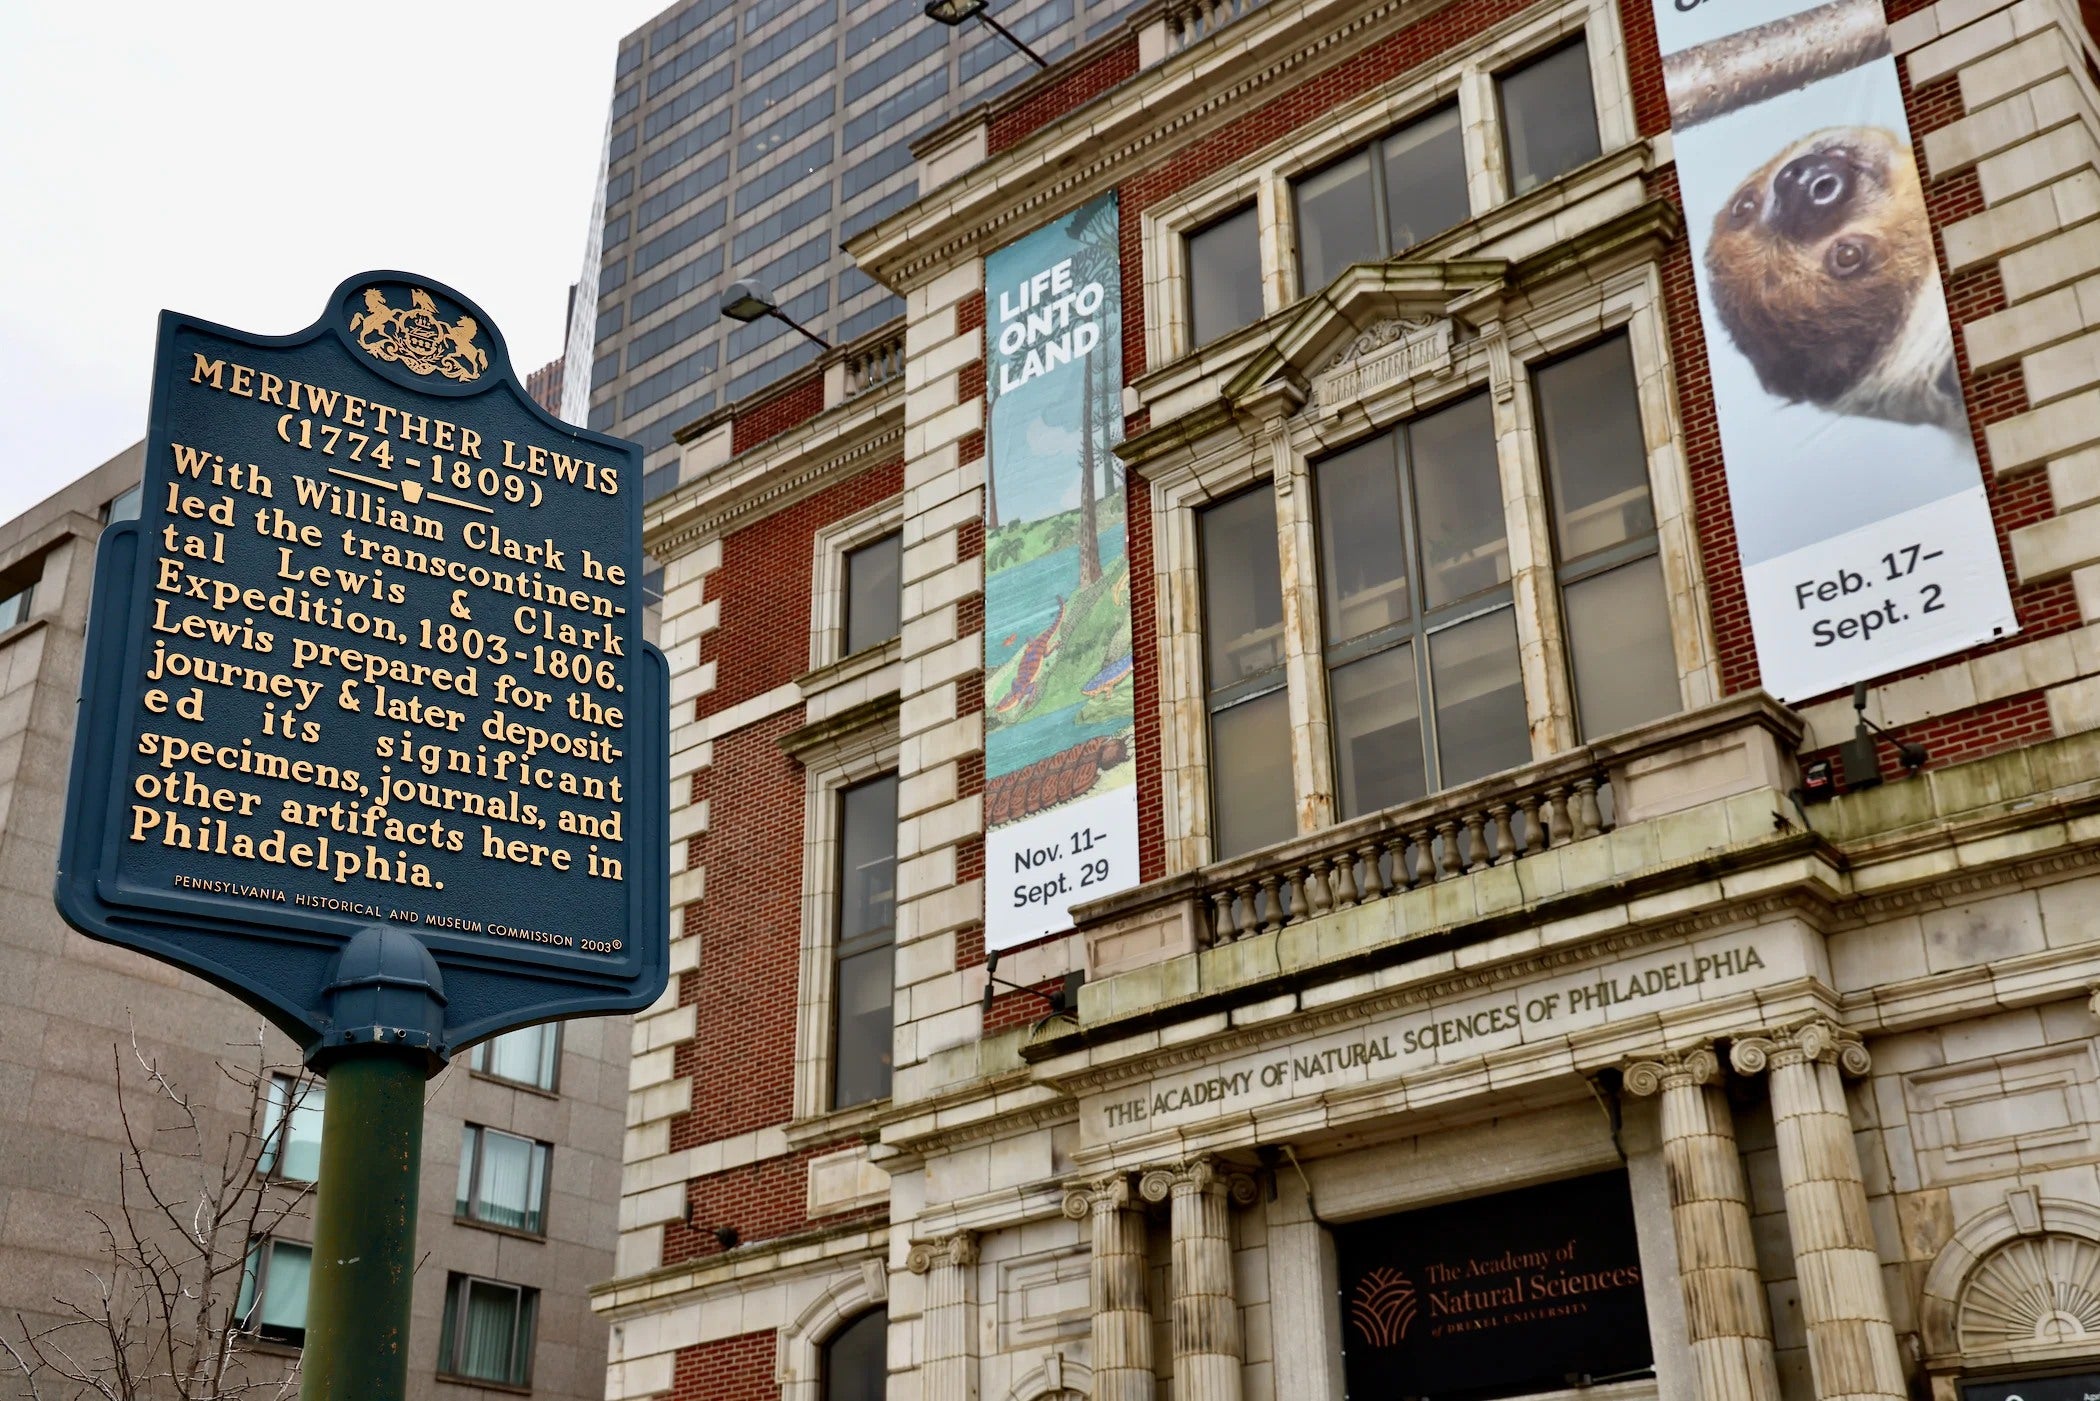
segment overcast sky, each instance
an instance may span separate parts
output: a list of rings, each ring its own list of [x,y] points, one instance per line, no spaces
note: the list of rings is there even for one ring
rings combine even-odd
[[[459,288],[498,321],[521,375],[560,353],[567,287],[579,271],[617,43],[669,0],[339,0],[285,4],[111,0],[64,3],[0,2],[0,520],[10,517],[143,436],[156,314],[167,307],[259,333],[282,334],[309,325],[338,281],[368,267],[414,270]]]

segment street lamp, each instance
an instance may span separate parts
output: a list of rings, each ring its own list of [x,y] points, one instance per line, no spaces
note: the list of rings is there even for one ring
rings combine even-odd
[[[987,12],[987,0],[926,0],[923,13],[946,26],[955,27],[972,18],[978,19],[993,29],[1040,68],[1048,68],[1048,62]]]
[[[827,352],[833,348],[829,343],[786,315],[761,284],[754,280],[741,280],[732,284],[723,294],[719,308],[721,315],[736,322],[748,324],[766,316],[771,316],[783,322]]]

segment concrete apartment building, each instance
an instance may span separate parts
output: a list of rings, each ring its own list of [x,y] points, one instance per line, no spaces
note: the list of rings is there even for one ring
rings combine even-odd
[[[55,1317],[54,1298],[89,1300],[93,1272],[110,1270],[92,1211],[114,1220],[125,1137],[117,1115],[115,1055],[122,1064],[135,1123],[162,1126],[132,1057],[131,1039],[201,1106],[212,1155],[249,1114],[249,1094],[219,1070],[219,1062],[253,1071],[262,1017],[187,974],[75,934],[58,919],[51,899],[97,538],[109,518],[137,513],[143,446],[125,451],[0,528],[0,946],[6,953],[0,1007],[0,1332],[16,1343],[18,1312],[34,1326]],[[427,1401],[505,1393],[591,1401],[602,1395],[608,1329],[589,1309],[587,1288],[610,1273],[630,1020],[608,1017],[513,1033],[464,1053],[428,1087],[409,1394]],[[258,1368],[295,1357],[303,1327],[311,1197],[305,1209],[251,1248],[243,1297],[221,1301],[248,1310]],[[289,1077],[273,1086],[266,1133],[287,1102],[294,1106],[280,1152],[256,1168],[295,1190],[317,1170],[322,1092]],[[294,1073],[299,1059],[290,1041],[269,1031],[269,1060]],[[176,1182],[180,1167],[154,1159]]]
[[[1848,32],[1901,109],[1848,138],[1811,140],[1712,205],[1717,124],[1679,117],[1659,25],[1743,18],[1637,0],[1322,0],[1227,7],[1162,0],[914,145],[913,198],[849,240],[862,272],[905,306],[900,330],[695,419],[679,436],[679,482],[649,509],[673,682],[673,987],[637,1021],[616,1276],[593,1296],[612,1329],[608,1401],[1339,1401],[1343,1396],[2059,1401],[2100,1387],[2100,490],[2099,105],[2093,37],[2063,0],[1888,0]],[[1847,474],[1962,453],[1978,504],[1976,590],[2004,592],[2006,624],[1866,675],[1864,746],[1846,677],[1774,700],[1782,658],[1753,628],[1750,453],[1727,415],[1752,392],[1741,290],[1713,299],[1729,257],[1694,250],[1783,217],[1815,232],[1815,286],[1877,268],[1896,226],[1817,222],[1863,180],[1914,203],[1917,286],[1942,293],[1953,333],[1934,426],[1909,451],[1832,460],[1790,524],[1840,512]],[[1072,908],[1071,931],[1011,940],[1012,858],[992,859],[1020,795],[998,750],[1106,598],[1128,602],[1129,658],[1087,684],[1132,694],[1134,761],[1136,883]],[[1045,587],[1036,624],[1010,625],[1015,449],[995,450],[1040,288],[1012,250],[1091,235],[1109,210],[1120,224],[1063,296],[1120,281],[1120,351],[1121,443],[1080,477],[1079,590]],[[1760,430],[1783,435],[1815,390],[1775,363]],[[1591,612],[1584,586],[1616,576],[1627,591]]]
[[[740,8],[719,0],[690,0],[667,9],[620,43],[612,92],[602,213],[577,304],[595,318],[581,345],[596,337],[588,379],[589,426],[642,444],[651,498],[677,479],[674,431],[718,406],[739,400],[817,357],[817,348],[774,318],[740,326],[718,316],[721,293],[735,279],[756,278],[773,294],[785,314],[837,346],[851,342],[902,314],[902,303],[841,252],[841,240],[917,198],[911,139],[967,104],[1010,86],[1035,70],[1029,60],[980,22],[951,29],[925,16],[922,0],[767,0]],[[1040,0],[998,7],[997,17],[1036,53],[1055,59],[1113,27],[1131,0]]]

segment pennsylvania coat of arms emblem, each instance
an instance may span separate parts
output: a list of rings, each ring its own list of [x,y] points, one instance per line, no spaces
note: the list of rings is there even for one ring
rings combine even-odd
[[[348,324],[360,347],[377,359],[400,364],[421,377],[434,373],[461,382],[474,380],[488,367],[487,353],[475,344],[480,329],[474,317],[463,314],[455,323],[442,320],[429,293],[419,287],[410,290],[411,305],[404,309],[391,306],[379,287],[367,287],[362,294],[365,310],[351,314]]]

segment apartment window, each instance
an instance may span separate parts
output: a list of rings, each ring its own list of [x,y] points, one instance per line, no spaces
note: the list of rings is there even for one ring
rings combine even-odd
[[[877,1310],[859,1316],[839,1331],[823,1346],[821,1357],[822,1401],[882,1401],[886,1394],[887,1364],[887,1310]]]
[[[844,655],[851,656],[899,635],[901,624],[901,532],[893,532],[847,552],[844,558]]]
[[[1601,736],[1679,710],[1680,694],[1631,354],[1626,337],[1620,334],[1533,371],[1566,640],[1573,676],[1578,722],[1584,737]]]
[[[32,584],[0,599],[0,631],[12,628],[28,620],[33,600],[34,588]]]
[[[1325,286],[1349,264],[1391,257],[1465,220],[1470,212],[1458,106],[1444,105],[1294,183],[1302,283],[1307,292]]]
[[[1600,155],[1600,143],[1586,41],[1578,39],[1498,76],[1496,83],[1500,102],[1511,195],[1521,195]]]
[[[438,1367],[439,1375],[521,1387],[529,1385],[538,1290],[460,1274],[448,1276]]]
[[[473,1072],[551,1092],[557,1088],[560,1033],[559,1023],[546,1023],[509,1032],[477,1045],[471,1050],[469,1065]]]
[[[457,1218],[539,1235],[544,1233],[551,1145],[487,1127],[467,1124],[464,1128],[455,1210]]]
[[[245,1261],[235,1312],[240,1327],[262,1338],[296,1346],[303,1345],[312,1256],[311,1246],[265,1238],[252,1243]]]
[[[264,1174],[295,1181],[317,1182],[326,1092],[325,1082],[303,1079],[288,1075],[272,1075],[265,1089],[259,1169]]]
[[[893,943],[897,778],[887,775],[842,790],[839,795],[837,892],[835,910],[832,1108],[839,1109],[888,1097],[891,1085],[893,1017]]]
[[[1340,812],[1350,818],[1529,761],[1528,722],[1518,663],[1510,563],[1491,409],[1482,392],[1321,461],[1316,470],[1324,634]]]
[[[133,485],[107,503],[104,512],[104,522],[109,523],[139,518],[141,512],[143,482]]]
[[[1251,204],[1187,236],[1186,257],[1189,292],[1190,345],[1201,346],[1257,320],[1263,315],[1262,284],[1257,208]]]
[[[1291,753],[1274,495],[1266,482],[1200,512],[1198,522],[1204,621],[1205,684],[1210,725],[1213,859],[1222,859],[1288,838],[1295,832]]]

